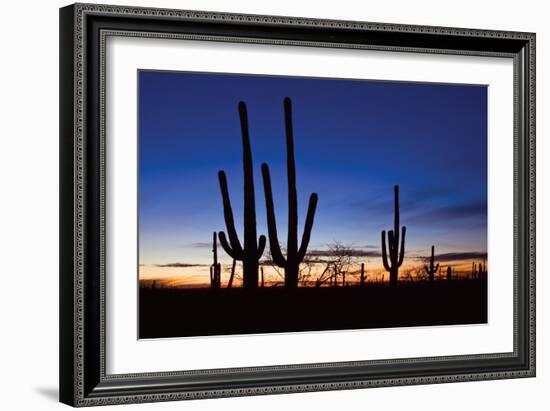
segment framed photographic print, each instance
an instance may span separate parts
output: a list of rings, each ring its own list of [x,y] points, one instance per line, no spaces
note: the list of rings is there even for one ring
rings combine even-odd
[[[527,33],[80,4],[60,9],[61,235],[60,302],[60,401],[79,406],[525,377],[535,376],[535,34]]]

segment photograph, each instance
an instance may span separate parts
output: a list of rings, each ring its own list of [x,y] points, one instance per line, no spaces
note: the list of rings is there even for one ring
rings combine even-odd
[[[490,279],[488,255],[488,85],[225,73],[148,70],[137,70],[138,108],[138,261],[138,338],[145,339],[203,336],[476,324],[487,324],[487,283]]]
[[[506,11],[458,9],[453,13],[437,13],[437,7],[337,7],[324,13],[305,4],[294,10],[209,6],[204,10],[143,5],[74,4],[60,5],[58,52],[59,60],[52,68],[58,81],[42,81],[46,87],[59,85],[58,117],[52,113],[53,104],[42,104],[36,121],[15,121],[16,137],[28,125],[42,145],[48,121],[59,129],[58,182],[59,251],[38,248],[43,255],[59,263],[59,283],[44,279],[37,302],[59,295],[57,324],[39,320],[28,340],[54,329],[59,401],[74,407],[259,396],[250,403],[267,398],[274,409],[292,398],[321,398],[321,391],[349,390],[353,403],[393,408],[418,403],[424,411],[449,403],[449,390],[461,390],[452,398],[484,399],[483,408],[494,407],[494,399],[515,409],[544,385],[536,374],[536,202],[536,61],[541,55],[536,33],[548,31],[540,12],[530,20],[531,6]],[[9,138],[52,163],[57,153],[28,149],[28,138]],[[34,180],[47,174],[41,169],[25,187],[48,189]],[[33,194],[28,202],[34,209],[46,197]],[[328,410],[343,403],[339,393],[332,405],[322,400]],[[431,402],[413,386],[432,391]],[[46,304],[28,314],[39,319]],[[359,389],[381,388],[364,395]]]

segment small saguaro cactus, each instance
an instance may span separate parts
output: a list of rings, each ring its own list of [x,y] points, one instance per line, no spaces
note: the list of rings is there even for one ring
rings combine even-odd
[[[238,107],[240,117],[243,151],[244,187],[244,245],[240,243],[235,227],[225,172],[221,170],[218,174],[223,203],[224,217],[229,240],[223,231],[219,231],[219,240],[226,253],[235,260],[243,261],[243,288],[258,288],[258,262],[262,255],[266,244],[266,238],[262,234],[257,241],[255,200],[253,174],[252,154],[248,126],[247,110],[244,102],[240,102]]]
[[[232,261],[232,264],[230,276],[227,286],[227,288],[232,288],[234,278],[235,274],[236,266],[236,261],[234,258]]]
[[[438,270],[439,266],[439,264],[434,265],[435,258],[434,255],[434,247],[432,244],[431,251],[431,256],[429,260],[429,265],[430,266],[426,265],[424,267],[429,277],[430,282],[434,282],[434,275],[437,270]]]
[[[285,288],[294,288],[298,287],[298,278],[299,266],[305,256],[310,239],[318,198],[316,192],[310,195],[308,208],[301,243],[298,248],[298,212],[294,147],[291,104],[291,100],[287,96],[284,100],[284,109],[286,140],[288,199],[288,222],[286,259],[282,252],[278,237],[269,167],[266,163],[262,164],[262,170],[267,216],[268,234],[272,258],[274,263],[285,270]]]
[[[210,275],[211,287],[217,289],[221,287],[221,265],[218,261],[217,256],[217,236],[216,232],[213,232],[213,246],[212,250],[213,254],[213,263],[210,267]]]
[[[261,287],[263,288],[265,284],[264,281],[264,267],[262,266],[260,267],[261,279]]]
[[[363,263],[361,263],[360,280],[360,285],[362,288],[365,284],[365,264]]]
[[[447,269],[447,273],[446,277],[447,281],[451,281],[452,279],[452,270],[451,266],[448,266]]]
[[[405,250],[405,243],[406,227],[402,226],[401,243],[399,241],[399,223],[400,219],[399,200],[399,187],[397,184],[394,188],[394,229],[388,231],[388,237],[389,259],[388,258],[386,246],[386,232],[384,229],[381,233],[382,253],[382,259],[385,270],[390,273],[389,283],[391,288],[397,286],[398,278],[398,271],[403,262]]]

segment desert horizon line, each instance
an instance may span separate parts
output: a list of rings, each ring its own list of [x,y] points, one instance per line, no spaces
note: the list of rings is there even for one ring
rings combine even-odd
[[[489,257],[487,251],[469,251],[465,252],[444,252],[446,253],[435,254],[436,260],[443,262],[458,261],[477,260]],[[192,263],[178,261],[173,262],[159,263],[148,263],[140,262],[139,266],[154,266],[164,268],[168,268],[172,267],[177,268],[208,267],[211,265],[211,261]],[[349,255],[354,258],[359,258],[363,257],[368,258],[382,258],[382,253],[377,251],[367,252],[362,252],[354,249]],[[329,249],[325,250],[312,250],[305,256],[316,257],[327,257],[332,256]],[[408,258],[419,262],[429,258],[428,255],[419,254],[415,255],[407,255]],[[260,265],[272,265],[272,261],[268,259],[259,260]],[[318,262],[323,263],[323,260],[310,260],[307,262]]]
[[[481,259],[463,261],[452,264],[441,263],[435,271],[433,280],[431,280],[425,266],[421,262],[411,263],[402,266],[398,274],[399,281],[411,282],[441,280],[447,280],[448,270],[450,269],[453,280],[476,280],[482,270],[484,276],[489,270],[488,262]],[[140,275],[139,281],[140,287],[152,288],[211,288],[208,266],[204,265],[192,274],[182,272],[178,274],[164,273]],[[389,274],[380,263],[377,267],[359,262],[348,264],[346,270],[339,274],[340,281],[347,286],[357,286],[363,284],[386,283],[390,282]],[[272,264],[260,265],[261,281],[259,287],[268,287],[284,285],[283,273]],[[331,282],[325,281],[316,286],[317,279],[322,276],[323,268],[323,262],[308,265],[310,267],[304,271],[309,271],[308,277],[300,281],[299,287],[307,287],[330,286]],[[220,286],[227,287],[230,281],[230,270],[231,264],[224,264],[221,271]],[[233,288],[243,288],[242,279],[242,264],[235,269],[236,277],[233,283]],[[183,267],[188,270],[191,267]]]

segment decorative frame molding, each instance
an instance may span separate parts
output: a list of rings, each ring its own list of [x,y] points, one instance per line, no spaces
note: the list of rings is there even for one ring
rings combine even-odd
[[[75,406],[84,406],[312,391],[527,377],[535,376],[535,34],[531,33],[328,20],[85,4],[77,4],[60,9],[60,202],[61,206],[60,331],[60,401]],[[105,38],[115,36],[147,37],[362,49],[514,58],[514,352],[506,353],[278,366],[110,375],[105,373],[105,112]]]

